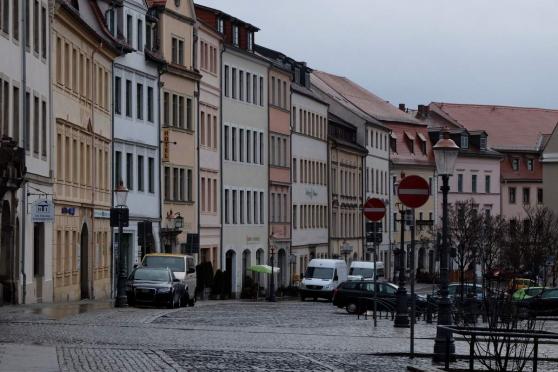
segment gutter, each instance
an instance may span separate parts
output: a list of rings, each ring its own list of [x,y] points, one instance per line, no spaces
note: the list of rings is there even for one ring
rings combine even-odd
[[[26,54],[26,40],[28,36],[27,31],[25,15],[28,14],[28,1],[22,1],[22,10],[20,14],[22,27],[20,44],[22,48],[21,67],[22,71],[21,82],[22,106],[22,139],[25,156],[27,156],[26,143],[27,132],[26,127],[26,123],[29,119],[27,112],[28,110],[26,98],[27,87]],[[25,269],[26,225],[26,221],[27,215],[26,211],[27,199],[27,190],[26,186],[27,182],[27,176],[25,176],[22,185],[21,207],[22,211],[21,215],[23,216],[21,224],[21,245],[20,249],[22,284],[22,298],[21,303],[26,304],[26,274]]]

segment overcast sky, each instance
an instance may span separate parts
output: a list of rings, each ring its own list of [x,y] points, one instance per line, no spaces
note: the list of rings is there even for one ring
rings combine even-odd
[[[196,0],[201,4],[220,9],[262,29],[255,35],[256,43],[278,50],[296,59],[308,62],[310,67],[347,77],[396,105],[401,102],[411,107],[432,101],[510,105],[554,108],[558,107],[558,0],[274,0]]]

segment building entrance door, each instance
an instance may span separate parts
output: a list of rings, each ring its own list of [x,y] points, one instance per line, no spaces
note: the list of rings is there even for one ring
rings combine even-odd
[[[43,292],[44,273],[45,259],[44,257],[45,253],[45,246],[44,223],[34,223],[33,246],[33,270],[35,282],[35,292],[36,300],[38,303],[42,302]]]
[[[15,303],[15,285],[14,280],[15,272],[15,251],[16,247],[13,243],[13,227],[10,222],[11,220],[11,210],[8,201],[3,201],[1,211],[0,234],[0,304],[7,303]]]
[[[88,245],[89,241],[88,236],[88,229],[86,224],[83,224],[81,232],[80,251],[80,279],[81,299],[88,299],[90,295],[89,292],[89,267],[88,263],[89,253]]]

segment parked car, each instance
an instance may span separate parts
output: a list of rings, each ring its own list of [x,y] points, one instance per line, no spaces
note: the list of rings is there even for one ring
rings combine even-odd
[[[350,266],[348,276],[348,280],[373,280],[375,271],[374,266],[374,262],[364,261],[353,261]],[[385,273],[384,266],[384,262],[376,262],[377,270],[376,279],[384,277]]]
[[[542,291],[537,295],[527,299],[518,303],[518,306],[525,312],[530,316],[558,316],[558,288],[547,288]]]
[[[193,257],[188,255],[176,254],[155,253],[145,255],[142,261],[142,267],[155,268],[169,268],[175,276],[178,279],[183,283],[185,288],[184,295],[181,302],[190,306],[194,306],[196,299],[195,291],[197,282],[195,262]]]
[[[316,299],[319,298],[332,299],[334,289],[336,289],[339,284],[347,280],[347,266],[344,260],[330,259],[312,259],[309,263],[303,278],[299,286],[300,296],[302,301],[309,297]]]
[[[464,298],[470,298],[472,297],[479,302],[483,300],[484,296],[484,292],[482,286],[478,284],[468,283],[463,283]],[[448,286],[448,296],[452,302],[453,301],[460,300],[462,291],[462,287],[461,283],[450,283]],[[440,296],[438,288],[433,294],[432,298],[435,300],[439,298]]]
[[[509,281],[508,286],[508,291],[511,295],[512,294],[519,289],[532,287],[537,286],[536,282],[530,279],[526,278],[514,278]]]
[[[162,305],[171,308],[179,307],[183,305],[182,300],[185,290],[184,284],[180,280],[174,276],[172,271],[168,268],[152,268],[138,267],[132,272],[128,278],[126,294],[129,306],[133,306],[137,304],[141,304],[158,306]]]
[[[342,283],[338,287],[334,292],[333,300],[333,304],[340,308],[345,308],[347,312],[352,313],[363,312],[367,310],[372,310],[374,306],[373,297],[374,299],[374,285],[373,281],[363,280],[361,281],[349,281]],[[376,309],[382,311],[391,311],[395,309],[396,299],[396,294],[398,286],[392,283],[386,281],[376,282],[377,294],[376,298],[378,299]],[[426,297],[415,294],[415,302],[417,311],[421,312],[427,305]],[[411,307],[411,295],[407,293],[408,306]]]
[[[522,301],[530,298],[540,294],[544,289],[545,291],[545,287],[531,287],[527,288],[523,288],[519,289],[513,293],[512,298],[513,301]]]

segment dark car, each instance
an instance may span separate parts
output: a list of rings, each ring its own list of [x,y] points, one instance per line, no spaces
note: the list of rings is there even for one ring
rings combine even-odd
[[[455,303],[461,299],[461,294],[463,290],[463,296],[464,300],[472,299],[478,304],[482,303],[485,294],[481,285],[470,283],[463,283],[463,287],[460,283],[448,283],[448,296],[451,302]],[[432,299],[435,303],[438,301],[440,296],[439,289],[438,289],[433,292]]]
[[[533,297],[520,301],[519,305],[528,315],[533,316],[558,316],[558,288],[551,288],[543,290],[540,294]]]
[[[367,310],[372,310],[374,306],[374,282],[365,280],[363,281],[348,281],[341,283],[334,292],[333,299],[333,304],[340,308],[345,308],[350,313],[361,313]],[[382,311],[394,311],[396,302],[396,293],[398,288],[395,284],[388,282],[377,282],[377,302],[376,309]],[[415,303],[418,311],[426,307],[426,300],[423,296],[415,295]],[[408,305],[411,306],[411,297],[408,293]]]
[[[166,306],[169,308],[179,307],[183,305],[182,300],[184,296],[185,288],[183,283],[179,279],[175,278],[171,270],[167,268],[152,268],[138,267],[132,272],[128,278],[127,289],[127,295],[128,303],[131,307],[137,304],[160,306]]]

